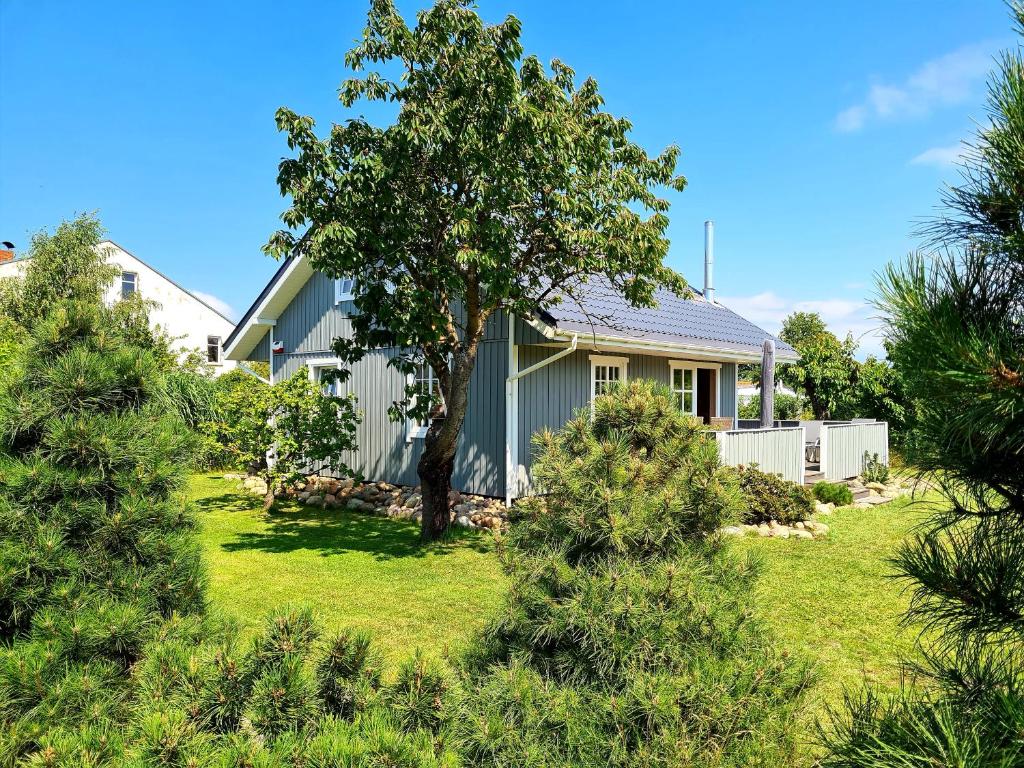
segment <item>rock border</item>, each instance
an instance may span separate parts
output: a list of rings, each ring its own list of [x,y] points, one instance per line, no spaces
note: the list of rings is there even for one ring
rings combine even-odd
[[[422,494],[419,486],[406,486],[382,482],[355,483],[351,478],[340,479],[326,476],[311,475],[276,494],[276,498],[291,500],[304,505],[328,509],[338,509],[384,517],[419,522],[422,517]],[[504,530],[508,525],[507,511],[502,501],[489,497],[450,491],[451,522],[461,527],[475,529]],[[235,473],[224,473],[224,479],[240,481],[237,488],[258,497],[265,497],[268,487],[260,477]]]

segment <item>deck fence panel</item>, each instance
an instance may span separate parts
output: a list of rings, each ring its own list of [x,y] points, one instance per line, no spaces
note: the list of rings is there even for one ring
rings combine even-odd
[[[889,462],[888,447],[888,424],[885,422],[836,424],[823,425],[821,431],[821,470],[829,481],[842,480],[858,476],[863,471],[863,459],[865,451],[870,455],[878,454],[880,459],[887,466]]]
[[[732,466],[756,464],[761,471],[780,474],[785,479],[802,484],[804,479],[804,429],[800,427],[785,428],[753,429],[723,431],[714,433],[718,442],[720,456],[723,463]]]

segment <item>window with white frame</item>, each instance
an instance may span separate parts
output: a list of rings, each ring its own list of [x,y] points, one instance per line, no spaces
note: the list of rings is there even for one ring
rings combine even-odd
[[[121,276],[121,298],[127,298],[137,292],[138,288],[138,273],[125,271]]]
[[[697,375],[697,368],[693,366],[672,362],[670,366],[670,387],[682,411],[689,414],[696,415],[697,398],[696,389]]]
[[[338,363],[334,360],[328,361],[314,361],[309,364],[309,375],[311,380],[321,384],[321,389],[325,395],[340,395],[340,383],[337,379],[334,373],[338,368]]]
[[[209,364],[219,365],[221,362],[221,337],[217,336],[207,336],[207,359]]]
[[[622,357],[614,357],[599,355],[590,355],[591,367],[591,391],[592,399],[607,392],[614,384],[626,382],[628,358]]]
[[[435,409],[439,403],[443,406],[443,396],[441,392],[439,381],[429,363],[422,361],[417,364],[415,372],[410,375],[410,383],[414,386],[415,393],[410,403],[410,407],[415,406],[418,398],[422,395],[430,394],[432,399],[431,409]],[[429,426],[429,417],[422,417],[418,419],[410,419],[408,425],[408,439],[425,437]]]
[[[345,301],[350,301],[354,299],[355,293],[356,282],[355,278],[349,277],[335,279],[335,302],[338,303]]]

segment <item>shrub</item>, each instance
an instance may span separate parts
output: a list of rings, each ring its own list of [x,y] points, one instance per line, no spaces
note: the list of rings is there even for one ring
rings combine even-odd
[[[801,485],[784,479],[779,475],[760,471],[755,464],[738,467],[739,483],[747,505],[743,517],[743,522],[750,524],[757,524],[775,521],[787,525],[806,520],[813,512],[813,499],[809,491]]]
[[[822,480],[815,483],[812,489],[813,494],[815,498],[823,503],[832,503],[838,506],[844,506],[852,504],[853,500],[852,490],[845,484],[841,483],[834,483]]]
[[[862,461],[862,468],[861,478],[863,482],[885,483],[889,480],[890,474],[889,468],[881,461],[878,453],[871,455],[865,450]]]
[[[785,657],[757,618],[752,603],[754,568],[746,558],[734,556],[716,530],[742,509],[736,474],[720,465],[716,447],[696,420],[681,413],[666,390],[637,379],[599,398],[556,433],[543,433],[536,441],[535,481],[544,493],[518,502],[514,522],[502,546],[502,560],[511,582],[504,607],[474,644],[462,666],[462,711],[455,721],[456,737],[468,763],[489,765],[732,766],[791,764],[794,752],[794,715],[808,681],[807,667],[799,660]]]
[[[783,420],[795,420],[804,418],[809,414],[806,399],[799,395],[792,395],[784,393],[776,393],[774,403],[774,419]],[[759,394],[749,397],[739,405],[739,419],[760,419],[761,398]]]

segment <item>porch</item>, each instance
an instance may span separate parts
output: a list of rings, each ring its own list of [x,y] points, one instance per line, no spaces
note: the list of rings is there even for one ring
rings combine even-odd
[[[863,470],[865,452],[870,456],[877,454],[881,463],[889,466],[888,423],[865,419],[847,421],[776,421],[772,427],[762,428],[757,421],[738,420],[736,429],[716,431],[715,435],[723,463],[734,466],[756,463],[763,471],[777,473],[786,479],[801,484],[812,484],[819,480],[838,482],[857,477]]]

